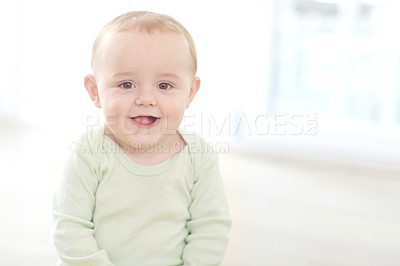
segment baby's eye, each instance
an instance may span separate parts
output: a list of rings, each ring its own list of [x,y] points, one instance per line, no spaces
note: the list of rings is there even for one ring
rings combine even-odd
[[[160,83],[158,86],[159,89],[164,90],[170,89],[172,86],[171,84],[163,82],[164,83]]]
[[[134,88],[134,84],[131,82],[124,82],[119,86],[124,89],[129,89]]]

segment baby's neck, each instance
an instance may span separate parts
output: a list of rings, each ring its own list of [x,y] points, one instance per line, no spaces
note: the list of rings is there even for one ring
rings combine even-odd
[[[104,134],[116,143],[131,159],[135,162],[142,165],[154,165],[162,162],[172,157],[182,151],[186,145],[184,140],[177,130],[175,134],[171,134],[161,140],[163,142],[152,143],[137,145],[133,144],[117,138],[115,134],[113,134],[109,128],[105,126]]]
[[[185,142],[179,134],[176,134],[174,138],[170,139],[167,143],[158,143],[155,145],[150,145],[146,147],[142,147],[135,149],[134,147],[127,150],[125,150],[126,154],[135,162],[142,165],[154,165],[162,162],[174,156],[180,152],[186,146]]]

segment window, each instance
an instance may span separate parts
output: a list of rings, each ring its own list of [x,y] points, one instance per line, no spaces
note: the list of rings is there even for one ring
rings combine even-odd
[[[394,6],[397,2],[357,0],[334,1],[292,0],[290,1],[276,1],[276,7],[278,15],[275,34],[276,48],[275,57],[276,73],[273,83],[274,97],[271,102],[275,112],[317,112],[320,117],[371,124],[387,125],[396,127],[400,126],[400,81],[399,77],[400,65],[400,32],[397,26],[399,21]]]
[[[397,13],[398,1],[346,0],[274,0],[273,5],[271,33],[271,69],[265,73],[270,79],[269,96],[267,102],[269,116],[273,121],[269,124],[294,128],[291,134],[275,129],[262,136],[240,135],[236,140],[253,149],[280,155],[315,158],[319,160],[338,160],[342,162],[359,161],[370,163],[375,162],[393,165],[400,164],[400,31],[397,26],[400,21]],[[317,125],[317,130],[302,131],[314,117]],[[281,122],[276,118],[283,118]]]

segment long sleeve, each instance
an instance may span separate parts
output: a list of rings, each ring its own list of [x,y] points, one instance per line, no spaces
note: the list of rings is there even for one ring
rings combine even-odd
[[[197,161],[195,167],[194,184],[191,193],[192,201],[190,208],[191,219],[187,223],[187,227],[189,234],[186,239],[186,244],[182,257],[185,266],[208,266],[219,265],[223,258],[228,242],[229,234],[231,223],[231,219],[225,192],[220,172],[217,154],[213,152],[202,153],[201,161]],[[203,149],[208,147],[203,146]]]
[[[59,265],[86,265],[105,266],[114,265],[109,259],[105,250],[100,250],[93,235],[94,231],[94,225],[92,221],[93,212],[95,201],[95,195],[101,173],[98,166],[96,166],[96,160],[92,159],[97,156],[91,149],[89,144],[75,143],[72,147],[65,168],[61,182],[54,195],[52,211],[53,213],[53,238],[61,261]]]

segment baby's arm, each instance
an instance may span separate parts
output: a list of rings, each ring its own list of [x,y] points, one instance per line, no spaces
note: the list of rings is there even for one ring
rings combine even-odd
[[[94,155],[91,150],[80,145],[73,145],[64,173],[62,181],[55,193],[53,203],[53,216],[54,222],[53,235],[55,243],[62,265],[94,265],[98,266],[113,265],[109,259],[105,250],[99,250],[93,234],[94,233],[92,219],[95,201],[95,195],[98,183],[99,168],[95,166],[93,158]]]
[[[195,182],[191,193],[192,199],[192,203],[190,207],[191,218],[187,223],[187,227],[189,234],[186,239],[186,245],[183,254],[183,264],[192,266],[199,265],[206,266],[219,265],[223,258],[228,242],[231,220],[225,192],[219,168],[217,154],[210,152],[205,155],[199,166],[195,170]]]

